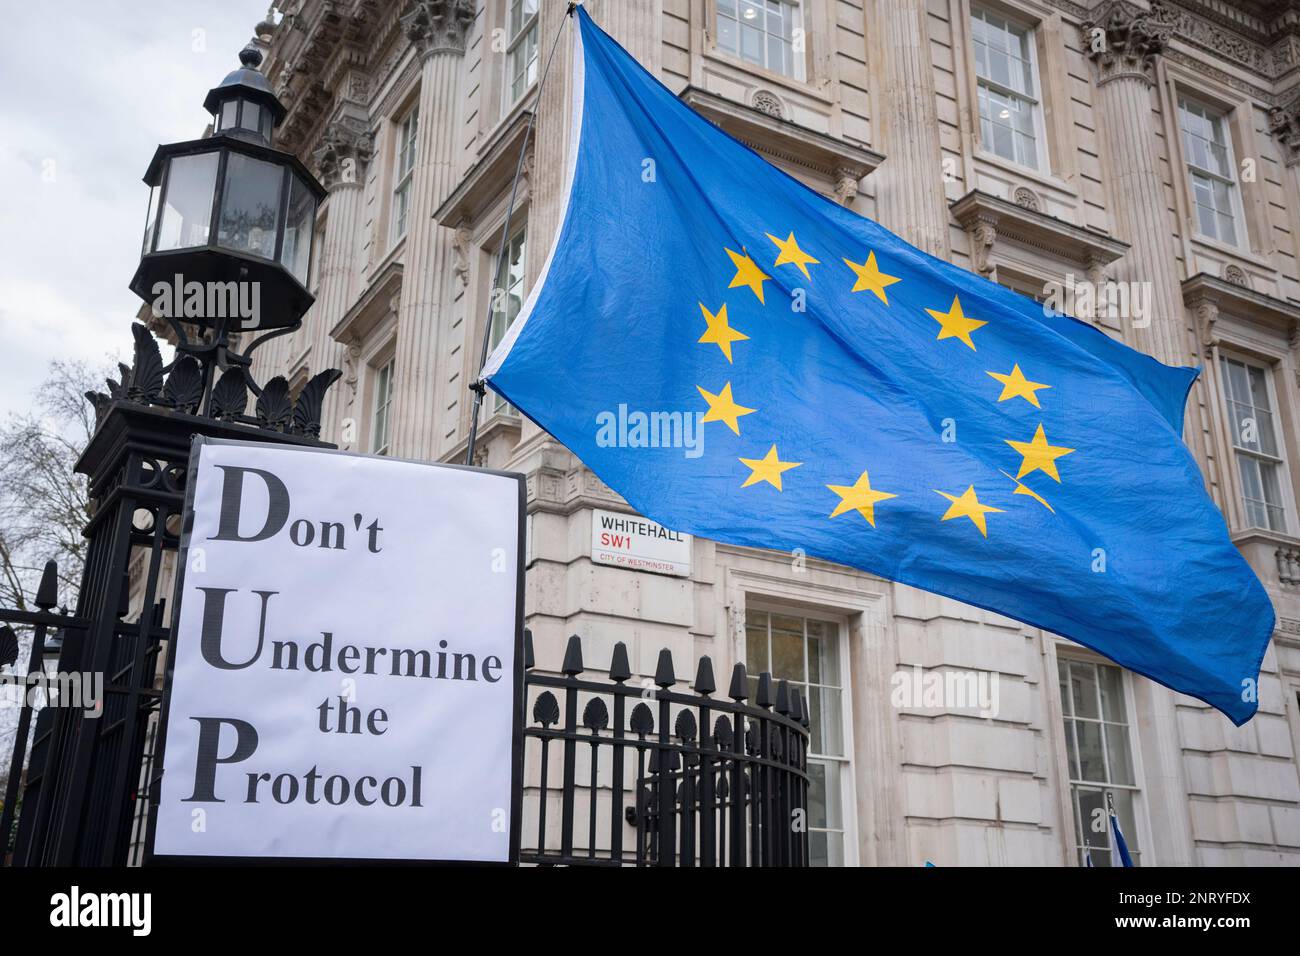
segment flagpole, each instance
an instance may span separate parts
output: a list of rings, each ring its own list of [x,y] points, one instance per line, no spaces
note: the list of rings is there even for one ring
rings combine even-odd
[[[476,444],[479,420],[486,387],[481,372],[488,358],[497,279],[500,275],[507,254],[512,217],[529,143],[537,112],[542,102],[542,95],[550,69],[565,23],[570,20],[579,0],[570,0],[566,11],[551,47],[539,82],[534,109],[530,111],[520,150],[502,231],[499,249],[494,270],[492,274],[494,286],[488,300],[480,352],[479,375],[468,387],[474,395],[465,461],[465,465],[472,465]]]

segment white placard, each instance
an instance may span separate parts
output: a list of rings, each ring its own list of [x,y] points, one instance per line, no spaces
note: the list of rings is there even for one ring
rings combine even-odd
[[[520,693],[516,663],[521,617],[521,476],[292,447],[196,440],[189,481],[192,520],[181,552],[184,567],[165,720],[162,785],[151,851],[157,857],[391,859],[508,862],[520,741],[516,732]]]
[[[672,531],[653,521],[636,515],[593,509],[591,559],[596,563],[677,576],[690,576],[691,570],[692,535]]]

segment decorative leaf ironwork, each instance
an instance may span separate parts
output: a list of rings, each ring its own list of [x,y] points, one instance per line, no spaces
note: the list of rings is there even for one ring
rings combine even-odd
[[[159,401],[163,386],[163,364],[157,341],[147,327],[140,323],[133,323],[132,330],[135,341],[133,363],[127,388],[127,397],[133,400],[148,403]]]
[[[598,697],[594,697],[587,703],[583,713],[583,724],[587,729],[597,732],[605,729],[609,723],[609,715],[607,707],[603,700]]]
[[[203,377],[199,363],[192,356],[184,356],[175,363],[167,377],[162,393],[162,403],[185,413],[194,414],[197,410],[202,398],[203,390]]]
[[[682,710],[678,715],[674,727],[676,735],[684,741],[694,741],[697,731],[697,723],[693,713],[689,710]]]
[[[632,710],[629,727],[632,731],[642,738],[652,732],[654,727],[653,715],[649,707],[644,703],[638,703]]]
[[[212,418],[225,421],[232,421],[244,414],[247,403],[247,389],[244,371],[240,368],[235,367],[227,370],[218,381],[211,394],[209,414]]]
[[[0,627],[0,668],[15,664],[19,656],[19,644],[15,632],[8,626]]]
[[[259,425],[272,430],[285,431],[291,426],[293,415],[292,403],[287,380],[282,376],[276,376],[267,382],[255,405],[255,415]]]
[[[560,711],[556,698],[549,690],[539,695],[535,702],[533,710],[533,719],[545,728],[559,721]]]
[[[293,432],[317,439],[320,433],[323,403],[326,392],[342,375],[340,370],[331,368],[318,373],[304,385],[294,405],[293,416]]]
[[[721,750],[730,750],[733,740],[733,731],[731,721],[724,715],[717,718],[714,727],[714,738],[716,747]]]

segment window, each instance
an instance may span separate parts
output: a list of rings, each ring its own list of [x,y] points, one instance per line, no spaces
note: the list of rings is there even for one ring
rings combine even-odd
[[[1038,168],[1042,165],[1040,157],[1041,123],[1036,60],[1032,31],[1001,16],[984,10],[973,10],[972,15],[972,34],[974,47],[981,143],[985,149],[1000,157],[1027,167]]]
[[[790,0],[717,0],[717,46],[720,50],[774,72],[797,79],[803,79],[802,43],[796,44],[796,37],[801,37],[799,4]]]
[[[491,352],[500,343],[521,309],[525,295],[526,243],[526,226],[518,229],[507,243],[506,254],[501,260],[495,283],[491,289],[492,301],[491,326],[489,343]],[[511,413],[513,409],[497,394],[494,399],[494,411]]]
[[[1226,404],[1231,426],[1245,512],[1249,526],[1286,532],[1287,523],[1282,494],[1283,478],[1283,458],[1274,419],[1274,404],[1269,369],[1224,356],[1221,360]]]
[[[385,364],[375,370],[373,398],[373,408],[371,428],[370,449],[373,454],[384,455],[389,453],[391,428],[390,411],[392,402],[394,359],[389,359]]]
[[[537,79],[538,59],[538,0],[509,0],[507,31],[508,35],[506,65],[507,69],[508,95],[507,108],[519,99]]]
[[[1199,232],[1206,237],[1234,245],[1238,244],[1237,205],[1235,165],[1225,113],[1182,96],[1179,103],[1184,149]]]
[[[1087,848],[1091,847],[1093,867],[1110,866],[1112,841],[1105,796],[1108,790],[1112,795],[1119,823],[1135,865],[1141,865],[1135,811],[1138,792],[1122,671],[1116,666],[1058,657],[1058,666],[1071,798],[1074,815],[1074,839],[1079,865],[1085,865]]]
[[[393,226],[392,236],[394,243],[406,234],[414,165],[416,159],[418,124],[418,110],[413,108],[399,126],[396,147],[396,158],[395,181],[392,206]]]
[[[769,671],[774,680],[785,679],[808,699],[811,735],[808,758],[810,785],[808,815],[810,854],[812,865],[844,865],[846,851],[845,812],[849,782],[849,763],[845,743],[845,699],[840,667],[840,626],[834,622],[748,608],[746,615],[746,658],[752,701],[760,672]]]

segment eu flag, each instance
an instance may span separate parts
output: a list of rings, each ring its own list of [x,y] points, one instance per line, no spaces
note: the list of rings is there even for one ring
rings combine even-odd
[[[805,187],[686,107],[577,8],[574,34],[573,121],[565,204],[557,240],[523,309],[483,371],[489,385],[561,442],[641,513],[669,527],[726,542],[818,556],[1003,614],[1085,644],[1130,669],[1211,704],[1240,725],[1256,711],[1254,687],[1275,617],[1266,593],[1234,546],[1181,437],[1184,402],[1198,370],[1167,367],[1087,325],[925,253]]]

